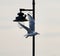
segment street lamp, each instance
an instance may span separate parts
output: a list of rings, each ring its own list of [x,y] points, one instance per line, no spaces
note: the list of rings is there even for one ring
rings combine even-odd
[[[17,14],[20,16],[16,17],[16,19],[12,21],[17,22],[22,22],[27,21],[26,16],[24,13],[21,12],[24,11],[32,11],[33,13],[33,17],[35,22],[35,0],[33,0],[32,3],[32,9],[20,9],[20,13]],[[33,36],[32,41],[32,56],[35,56],[35,36]],[[34,29],[35,32],[35,25],[33,25]],[[23,16],[24,14],[25,16]]]
[[[18,15],[15,20],[12,21],[16,22],[20,22],[29,21],[26,19],[26,15],[21,11],[16,15]]]

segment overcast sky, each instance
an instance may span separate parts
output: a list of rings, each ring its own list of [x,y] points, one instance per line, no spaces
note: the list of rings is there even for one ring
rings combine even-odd
[[[32,0],[0,0],[0,56],[31,56],[32,54],[32,38],[27,38],[27,40],[24,36],[26,33],[27,32],[23,29],[19,29],[18,24],[13,22],[13,21],[17,15],[18,11],[19,13],[19,8],[32,8]],[[36,28],[35,27],[36,31],[40,33],[40,35],[37,35],[36,38],[36,56],[60,56],[60,0],[36,0],[36,10],[35,15],[36,19],[35,17],[36,21],[36,26],[35,24]]]

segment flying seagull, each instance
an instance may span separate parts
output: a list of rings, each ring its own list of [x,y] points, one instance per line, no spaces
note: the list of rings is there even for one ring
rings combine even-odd
[[[34,25],[35,23],[33,17],[29,14],[28,13],[29,23],[29,28],[21,23],[19,21],[18,24],[21,25],[26,31],[27,29],[27,33],[26,36],[25,34],[26,38],[30,36],[34,36],[40,33],[35,32],[34,29]]]

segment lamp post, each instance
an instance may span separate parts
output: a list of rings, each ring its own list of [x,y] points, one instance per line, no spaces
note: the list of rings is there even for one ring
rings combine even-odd
[[[33,44],[33,49],[32,52],[33,50],[32,56],[35,56],[35,37],[34,35],[32,40],[33,42],[32,46]],[[33,17],[35,21],[35,0],[33,0]],[[35,24],[34,26],[34,32],[35,30]]]
[[[20,15],[22,15],[23,13],[21,13],[22,11],[32,11],[33,12],[33,18],[35,22],[35,0],[32,0],[32,9],[20,9],[20,13],[18,14],[19,16],[18,17],[17,16],[15,20],[13,20],[14,22],[19,22],[20,21],[20,22],[28,21],[25,19],[25,17],[21,16]],[[32,36],[32,56],[35,56],[35,36]],[[34,31],[35,31],[35,25],[33,25],[34,26]],[[19,14],[21,14],[19,15]],[[22,18],[20,19],[20,18]],[[22,20],[21,19],[22,19]]]

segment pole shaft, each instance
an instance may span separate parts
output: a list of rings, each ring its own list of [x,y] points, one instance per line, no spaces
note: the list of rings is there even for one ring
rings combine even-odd
[[[35,56],[35,37],[34,35],[32,40],[33,44],[32,45],[33,47],[32,52],[33,50],[32,55],[33,56]],[[35,22],[35,0],[33,0],[33,16]],[[35,30],[35,24],[34,26],[34,32]]]
[[[32,56],[35,56],[35,36],[33,36],[33,51]]]

